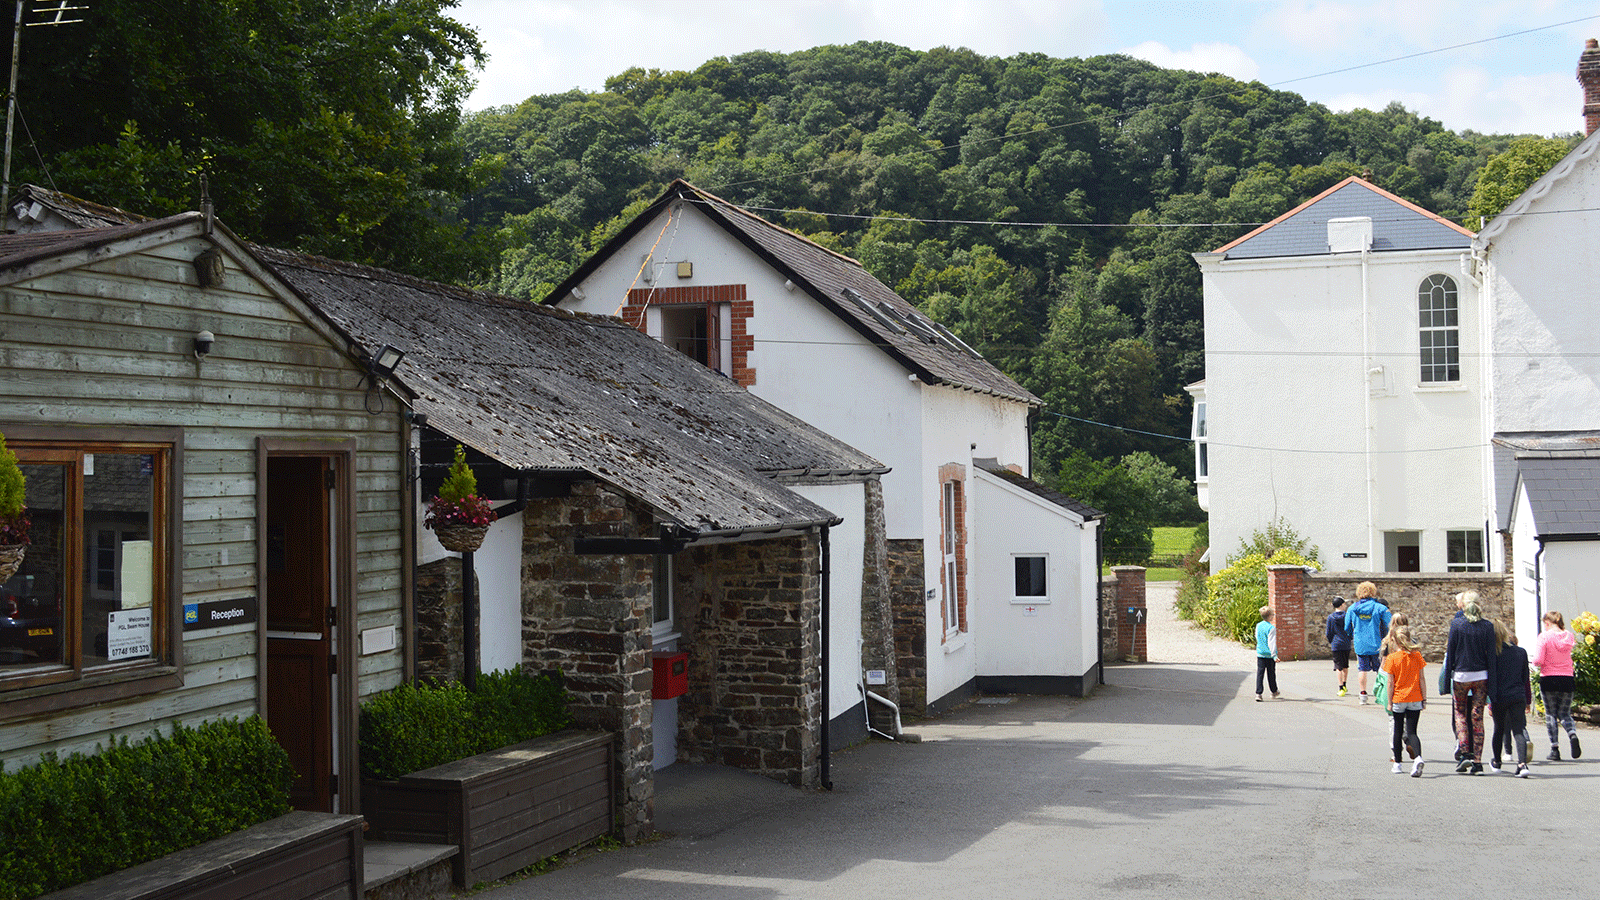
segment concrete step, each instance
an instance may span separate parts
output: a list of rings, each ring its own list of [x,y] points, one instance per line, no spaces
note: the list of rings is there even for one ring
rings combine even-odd
[[[460,851],[457,846],[367,840],[364,845],[364,900],[439,900],[448,896],[452,888],[451,858]]]

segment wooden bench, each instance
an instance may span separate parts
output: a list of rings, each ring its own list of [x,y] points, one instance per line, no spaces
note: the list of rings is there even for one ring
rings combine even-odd
[[[209,900],[256,898],[263,900],[361,900],[363,891],[362,817],[297,811],[269,821],[45,896],[44,900],[175,900],[203,897]]]
[[[456,884],[465,887],[506,876],[539,860],[605,834],[612,829],[614,796],[611,768],[612,734],[572,730],[539,738],[407,775],[392,781],[363,780],[363,810],[370,825],[369,838],[379,840],[454,844],[461,849],[453,861]]]

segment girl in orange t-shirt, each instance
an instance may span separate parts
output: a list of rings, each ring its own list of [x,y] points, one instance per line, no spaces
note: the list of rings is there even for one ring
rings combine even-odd
[[[1423,678],[1424,660],[1416,643],[1412,640],[1408,625],[1397,625],[1384,640],[1381,648],[1385,654],[1381,668],[1388,676],[1390,687],[1387,710],[1392,716],[1392,734],[1393,772],[1397,774],[1404,772],[1401,754],[1402,743],[1412,759],[1411,777],[1420,777],[1424,766],[1417,729],[1421,711],[1425,708],[1426,700]]]

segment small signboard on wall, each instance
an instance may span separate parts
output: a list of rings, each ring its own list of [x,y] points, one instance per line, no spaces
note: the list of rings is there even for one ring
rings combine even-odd
[[[185,605],[183,627],[184,631],[189,631],[256,622],[257,615],[257,598],[252,596],[242,598]]]

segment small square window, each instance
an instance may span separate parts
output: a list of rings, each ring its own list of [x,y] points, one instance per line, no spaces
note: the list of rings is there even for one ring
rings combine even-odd
[[[1020,600],[1040,601],[1048,597],[1047,574],[1047,556],[1026,556],[1020,555],[1014,557],[1015,575],[1015,597]]]

